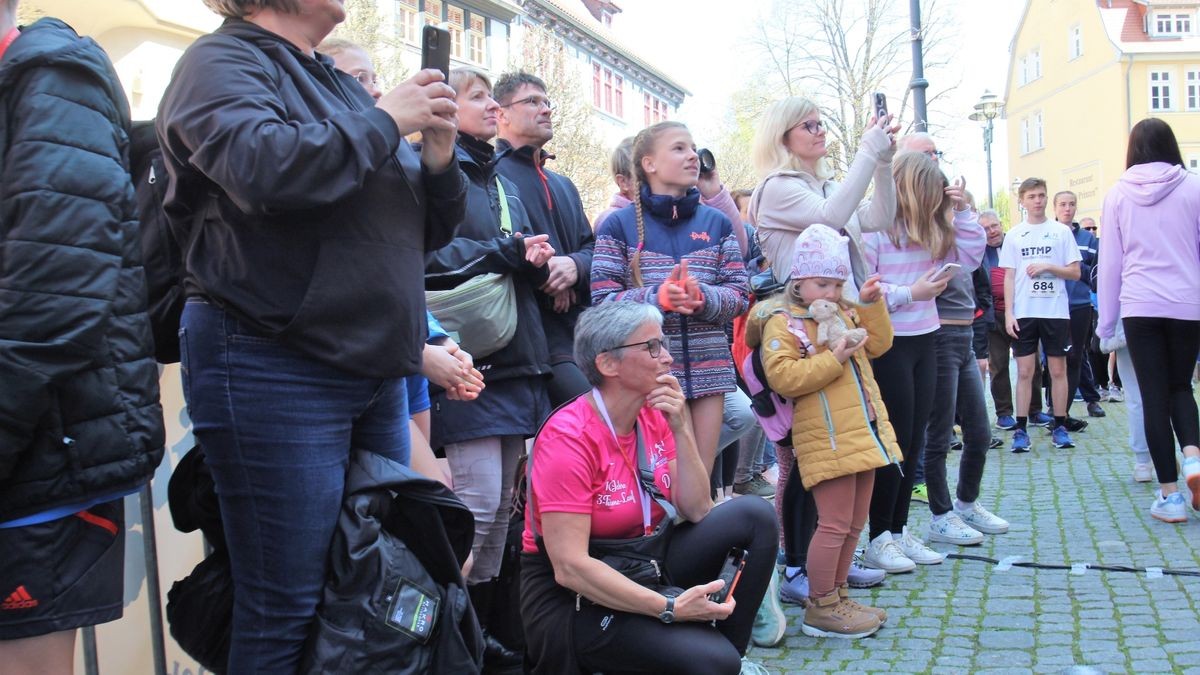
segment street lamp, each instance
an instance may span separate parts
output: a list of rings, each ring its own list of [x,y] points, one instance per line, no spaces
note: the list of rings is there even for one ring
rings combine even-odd
[[[1003,101],[986,89],[979,101],[974,106],[975,112],[970,115],[969,119],[984,124],[984,147],[986,155],[987,167],[989,208],[994,208],[992,182],[992,167],[991,148],[993,137],[993,121],[998,115],[1003,106]]]

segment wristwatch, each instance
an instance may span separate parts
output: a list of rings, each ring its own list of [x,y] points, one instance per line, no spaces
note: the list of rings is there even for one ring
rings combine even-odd
[[[659,620],[666,624],[669,624],[673,622],[675,618],[674,610],[675,600],[675,596],[666,596],[666,608],[658,616]]]

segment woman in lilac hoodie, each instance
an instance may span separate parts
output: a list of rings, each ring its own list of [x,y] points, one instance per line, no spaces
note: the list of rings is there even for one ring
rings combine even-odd
[[[1105,198],[1099,256],[1099,338],[1111,338],[1120,318],[1143,399],[1143,418],[1147,441],[1161,488],[1151,508],[1152,517],[1167,522],[1186,522],[1187,514],[1182,495],[1178,493],[1174,434],[1184,452],[1183,473],[1192,495],[1192,508],[1200,511],[1200,421],[1189,378],[1200,347],[1200,177],[1184,170],[1178,143],[1168,123],[1152,118],[1137,123],[1129,135],[1126,172]]]

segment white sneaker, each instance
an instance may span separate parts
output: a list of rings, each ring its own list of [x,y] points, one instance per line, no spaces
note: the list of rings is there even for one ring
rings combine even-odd
[[[1108,394],[1108,401],[1113,402],[1124,402],[1124,395],[1122,390],[1114,384],[1109,387]]]
[[[905,525],[901,538],[897,543],[904,556],[918,564],[929,565],[942,563],[945,558],[944,554],[937,552],[925,545],[923,541],[913,535]]]
[[[990,512],[976,502],[967,509],[954,508],[954,513],[958,515],[965,524],[978,531],[985,534],[1002,534],[1008,532],[1010,525],[1006,520]]]
[[[1152,482],[1155,476],[1153,465],[1150,463],[1143,463],[1139,462],[1135,464],[1133,471],[1133,481],[1141,483]]]
[[[1185,523],[1187,519],[1187,512],[1183,495],[1179,492],[1175,492],[1165,497],[1158,491],[1150,510],[1152,517],[1161,521],[1169,523]]]
[[[905,554],[893,539],[890,532],[884,532],[870,542],[863,555],[862,562],[864,566],[876,569],[881,569],[890,574],[909,572],[915,569],[916,563]]]
[[[947,543],[959,545],[974,545],[981,544],[984,538],[982,533],[967,525],[955,512],[952,511],[932,520],[929,526],[929,541]]]

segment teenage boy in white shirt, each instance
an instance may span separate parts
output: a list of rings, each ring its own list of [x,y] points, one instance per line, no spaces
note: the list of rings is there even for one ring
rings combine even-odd
[[[1067,388],[1066,357],[1072,348],[1070,326],[1069,302],[1065,280],[1079,280],[1081,255],[1070,229],[1046,216],[1047,194],[1046,182],[1038,178],[1029,178],[1022,182],[1018,191],[1019,203],[1027,212],[1026,219],[1007,233],[999,257],[999,266],[1005,269],[1004,291],[1007,301],[1005,315],[1006,330],[1014,338],[1013,351],[1017,361],[1018,371],[1016,411],[1028,410],[1039,343],[1047,358],[1047,366],[1051,379],[1054,422],[1052,436],[1055,448],[1074,448],[1065,425],[1068,396]],[[1012,453],[1029,452],[1030,441],[1026,428],[1027,417],[1017,417],[1017,428],[1013,437]]]

